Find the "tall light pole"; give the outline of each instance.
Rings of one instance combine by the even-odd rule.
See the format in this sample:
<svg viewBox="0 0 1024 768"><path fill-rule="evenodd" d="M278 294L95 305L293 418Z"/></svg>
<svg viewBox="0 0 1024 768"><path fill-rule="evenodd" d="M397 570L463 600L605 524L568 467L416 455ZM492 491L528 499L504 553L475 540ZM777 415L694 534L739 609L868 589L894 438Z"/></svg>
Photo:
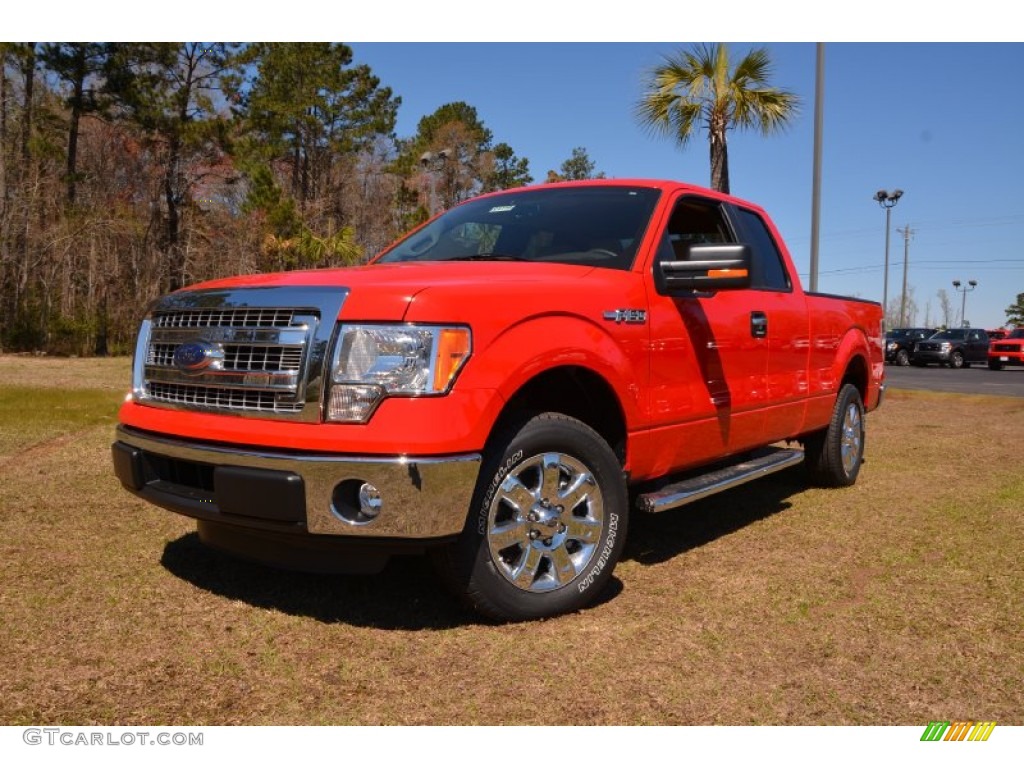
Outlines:
<svg viewBox="0 0 1024 768"><path fill-rule="evenodd" d="M952 283L956 291L962 293L961 326L963 328L969 327L966 320L965 310L966 302L966 296L968 292L973 291L977 285L977 280L969 280L967 286L963 286L959 280L954 280Z"/></svg>
<svg viewBox="0 0 1024 768"><path fill-rule="evenodd" d="M821 181L822 151L824 80L824 44L817 42L814 135L812 182L812 206L810 272L809 286L811 291L818 291Z"/></svg>
<svg viewBox="0 0 1024 768"><path fill-rule="evenodd" d="M909 257L909 241L914 232L908 225L901 230L896 230L904 236L905 246L903 269L903 276L901 300L900 311L900 323L902 327L907 327L909 322L905 315L907 302L907 280Z"/></svg>
<svg viewBox="0 0 1024 768"><path fill-rule="evenodd" d="M886 230L883 298L882 306L883 310L883 330L887 330L885 320L887 309L889 266L890 231L891 221L891 210L902 196L904 190L897 189L891 192L880 190L873 197L886 211Z"/></svg>

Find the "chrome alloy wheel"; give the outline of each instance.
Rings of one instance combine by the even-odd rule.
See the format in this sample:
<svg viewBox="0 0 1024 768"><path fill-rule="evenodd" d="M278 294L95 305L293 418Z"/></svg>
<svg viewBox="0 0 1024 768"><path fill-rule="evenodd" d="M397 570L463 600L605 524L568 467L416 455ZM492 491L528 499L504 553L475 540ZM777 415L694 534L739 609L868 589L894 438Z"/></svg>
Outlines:
<svg viewBox="0 0 1024 768"><path fill-rule="evenodd" d="M860 459L863 436L862 418L860 409L856 403L850 403L844 414L840 444L841 458L844 471L848 474L852 473Z"/></svg>
<svg viewBox="0 0 1024 768"><path fill-rule="evenodd" d="M543 453L525 459L512 468L494 495L489 508L486 536L491 558L499 573L508 581L520 589L532 593L552 591L565 586L582 573L595 556L605 523L604 501L600 488L591 470L578 459L563 453Z"/></svg>

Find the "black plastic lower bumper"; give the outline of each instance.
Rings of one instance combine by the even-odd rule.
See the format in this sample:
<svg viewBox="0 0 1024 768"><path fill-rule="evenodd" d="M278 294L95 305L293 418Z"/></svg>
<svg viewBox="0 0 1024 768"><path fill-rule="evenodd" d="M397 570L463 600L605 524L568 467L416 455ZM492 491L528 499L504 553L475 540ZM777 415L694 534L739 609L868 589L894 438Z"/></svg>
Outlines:
<svg viewBox="0 0 1024 768"><path fill-rule="evenodd" d="M111 446L115 474L126 489L151 502L175 512L202 520L225 522L264 528L305 530L305 492L303 478L292 472L233 466L216 466L179 460L147 452L121 442L116 442Z"/></svg>

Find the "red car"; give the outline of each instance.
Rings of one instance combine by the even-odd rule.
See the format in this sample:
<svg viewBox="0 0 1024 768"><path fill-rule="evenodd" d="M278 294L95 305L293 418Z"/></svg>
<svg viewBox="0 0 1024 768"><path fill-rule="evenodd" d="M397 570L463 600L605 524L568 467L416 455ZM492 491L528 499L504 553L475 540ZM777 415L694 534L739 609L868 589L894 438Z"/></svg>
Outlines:
<svg viewBox="0 0 1024 768"><path fill-rule="evenodd" d="M1010 332L1003 338L992 342L988 354L988 367L993 370L999 370L1006 366L1024 366L1024 328L1019 328Z"/></svg>

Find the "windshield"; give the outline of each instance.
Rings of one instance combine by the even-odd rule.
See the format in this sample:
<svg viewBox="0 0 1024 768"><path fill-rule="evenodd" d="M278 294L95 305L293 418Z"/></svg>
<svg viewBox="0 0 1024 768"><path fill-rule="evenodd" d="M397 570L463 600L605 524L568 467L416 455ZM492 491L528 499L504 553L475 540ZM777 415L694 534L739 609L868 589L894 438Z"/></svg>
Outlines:
<svg viewBox="0 0 1024 768"><path fill-rule="evenodd" d="M951 329L935 334L932 338L933 340L940 339L957 340L966 338L967 331L963 329Z"/></svg>
<svg viewBox="0 0 1024 768"><path fill-rule="evenodd" d="M1008 334L1006 338L1013 339L1024 339L1024 328L1016 329L1012 331Z"/></svg>
<svg viewBox="0 0 1024 768"><path fill-rule="evenodd" d="M520 190L470 201L454 208L402 240L378 259L380 263L457 260L506 260L562 263L627 270L631 267L659 194L657 190L639 187L596 186L592 187L557 187Z"/></svg>

